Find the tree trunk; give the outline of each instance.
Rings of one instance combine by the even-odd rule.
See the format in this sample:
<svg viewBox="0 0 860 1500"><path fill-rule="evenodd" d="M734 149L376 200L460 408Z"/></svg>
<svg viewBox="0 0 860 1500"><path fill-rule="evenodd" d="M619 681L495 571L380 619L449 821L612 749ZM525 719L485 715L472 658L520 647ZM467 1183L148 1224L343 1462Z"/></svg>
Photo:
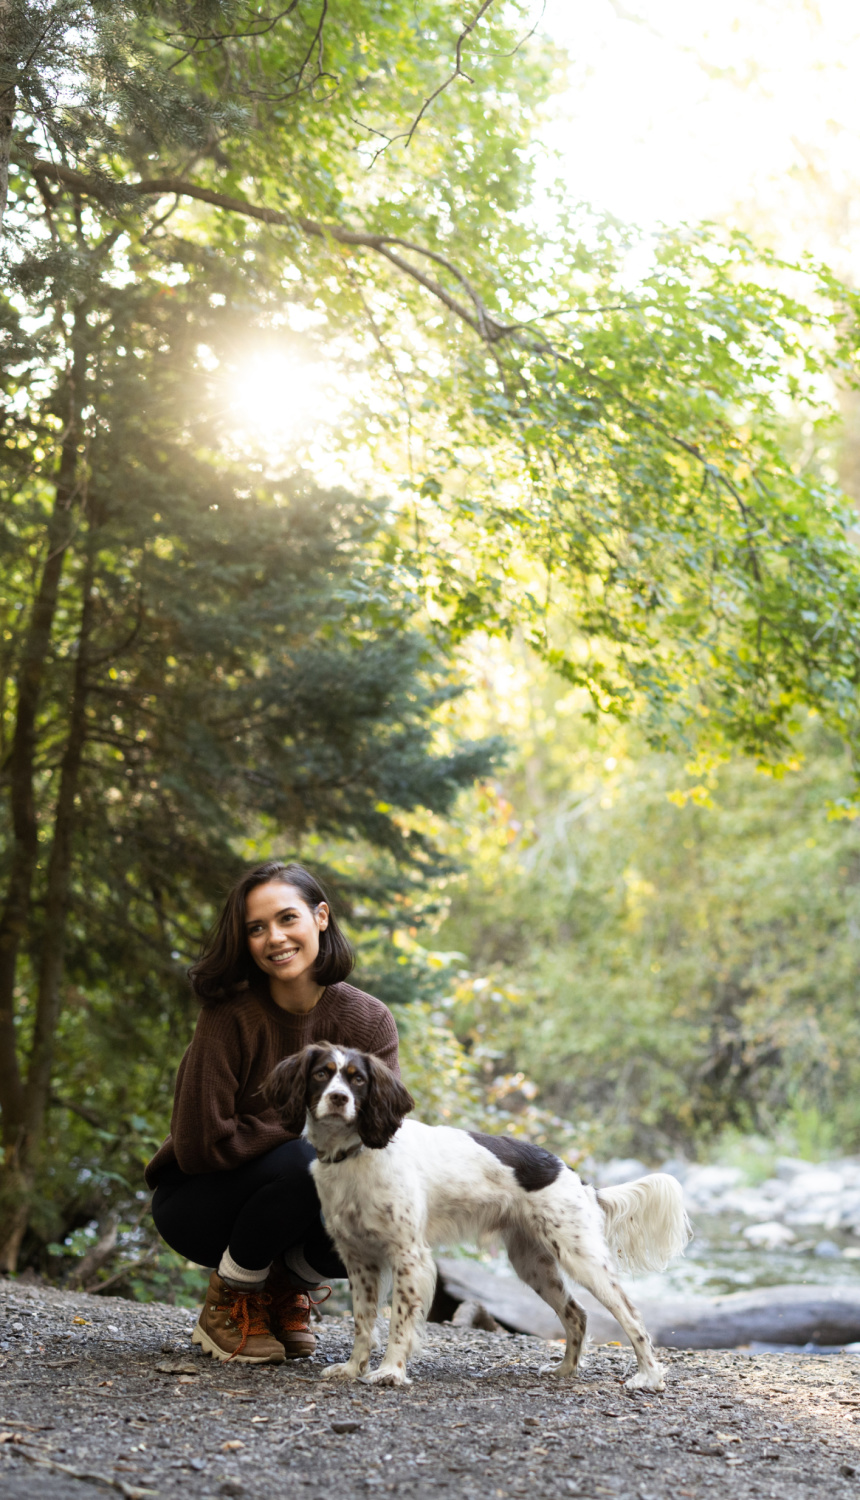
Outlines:
<svg viewBox="0 0 860 1500"><path fill-rule="evenodd" d="M16 69L16 60L10 34L11 10L10 0L0 0L0 232L3 224L8 197L9 168L16 101L16 89L13 81Z"/></svg>
<svg viewBox="0 0 860 1500"><path fill-rule="evenodd" d="M68 736L62 763L48 871L44 930L38 976L35 1023L13 1163L16 1170L13 1200L4 1192L6 1211L0 1242L0 1267L8 1271L15 1268L28 1217L32 1187L50 1098L55 1038L60 1011L73 862L73 840L78 786L86 732L89 656L94 610L93 581L93 543L88 548Z"/></svg>
<svg viewBox="0 0 860 1500"><path fill-rule="evenodd" d="M48 529L46 555L17 675L16 717L8 770L13 838L9 876L0 921L0 1108L3 1118L4 1161L0 1181L0 1216L5 1230L0 1247L0 1269L14 1269L11 1246L16 1257L22 1233L21 1206L27 1194L27 1136L32 1116L28 1088L22 1080L16 1044L15 989L20 950L29 926L32 891L39 858L39 827L34 784L38 734L38 714L59 598L65 553L72 534L72 514L79 489L79 417L84 391L86 311L81 305L76 312L73 333L73 360L67 387L66 422L57 474L54 506Z"/></svg>

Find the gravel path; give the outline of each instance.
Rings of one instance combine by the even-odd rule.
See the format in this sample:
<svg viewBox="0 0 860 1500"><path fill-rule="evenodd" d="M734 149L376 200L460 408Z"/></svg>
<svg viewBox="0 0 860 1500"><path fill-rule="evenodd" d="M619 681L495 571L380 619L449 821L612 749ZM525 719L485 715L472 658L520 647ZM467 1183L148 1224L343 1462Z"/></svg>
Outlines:
<svg viewBox="0 0 860 1500"><path fill-rule="evenodd" d="M667 1351L669 1378L665 1395L627 1394L620 1383L630 1360L620 1348L604 1345L593 1350L582 1377L559 1385L538 1372L557 1351L535 1338L433 1325L408 1390L328 1387L319 1380L323 1366L346 1357L352 1324L335 1316L322 1320L317 1358L276 1367L213 1366L187 1342L194 1319L186 1310L0 1281L0 1492L5 1500L101 1500L111 1491L127 1496L247 1496L249 1500L298 1495L299 1500L349 1500L382 1491L420 1499L437 1494L502 1500L520 1495L661 1500L677 1497L762 1495L787 1500L817 1492L860 1499L860 1357Z"/></svg>

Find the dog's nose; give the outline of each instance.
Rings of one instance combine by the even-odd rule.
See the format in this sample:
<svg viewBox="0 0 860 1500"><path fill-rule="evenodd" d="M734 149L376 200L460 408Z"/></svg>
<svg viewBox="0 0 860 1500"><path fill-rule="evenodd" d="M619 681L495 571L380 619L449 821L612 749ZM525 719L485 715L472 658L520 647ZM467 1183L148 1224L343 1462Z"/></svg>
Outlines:
<svg viewBox="0 0 860 1500"><path fill-rule="evenodd" d="M328 1097L330 1103L338 1105L345 1104L348 1102L348 1095L343 1092L329 1092Z"/></svg>

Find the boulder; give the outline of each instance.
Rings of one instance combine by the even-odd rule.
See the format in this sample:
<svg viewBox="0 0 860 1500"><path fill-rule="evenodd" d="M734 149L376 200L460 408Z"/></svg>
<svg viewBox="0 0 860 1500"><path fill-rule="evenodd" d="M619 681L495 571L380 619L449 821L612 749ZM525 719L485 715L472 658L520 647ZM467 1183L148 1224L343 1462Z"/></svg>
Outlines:
<svg viewBox="0 0 860 1500"><path fill-rule="evenodd" d="M783 1247L793 1243L796 1237L793 1231L785 1225L775 1220L770 1220L748 1226L743 1232L743 1238L752 1245L770 1250Z"/></svg>
<svg viewBox="0 0 860 1500"><path fill-rule="evenodd" d="M602 1188L624 1184L642 1177L648 1174L650 1169L643 1163L637 1159L630 1158L624 1159L618 1158L599 1165L595 1169L594 1177L598 1188Z"/></svg>
<svg viewBox="0 0 860 1500"><path fill-rule="evenodd" d="M743 1174L736 1168L708 1165L691 1167L684 1178L684 1193L690 1207L702 1210L714 1209L722 1197L740 1185Z"/></svg>

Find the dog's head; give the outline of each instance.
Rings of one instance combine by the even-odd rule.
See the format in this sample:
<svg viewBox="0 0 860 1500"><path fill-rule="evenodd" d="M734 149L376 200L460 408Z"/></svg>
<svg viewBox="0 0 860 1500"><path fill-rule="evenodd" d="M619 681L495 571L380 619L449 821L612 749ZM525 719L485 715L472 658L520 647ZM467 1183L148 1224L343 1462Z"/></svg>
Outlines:
<svg viewBox="0 0 860 1500"><path fill-rule="evenodd" d="M285 1129L299 1135L308 1123L310 1139L323 1131L357 1135L363 1144L374 1149L384 1149L399 1128L405 1115L414 1108L414 1101L395 1074L376 1056L326 1043L308 1045L302 1052L287 1058L276 1066L263 1085L264 1098L279 1112Z"/></svg>

